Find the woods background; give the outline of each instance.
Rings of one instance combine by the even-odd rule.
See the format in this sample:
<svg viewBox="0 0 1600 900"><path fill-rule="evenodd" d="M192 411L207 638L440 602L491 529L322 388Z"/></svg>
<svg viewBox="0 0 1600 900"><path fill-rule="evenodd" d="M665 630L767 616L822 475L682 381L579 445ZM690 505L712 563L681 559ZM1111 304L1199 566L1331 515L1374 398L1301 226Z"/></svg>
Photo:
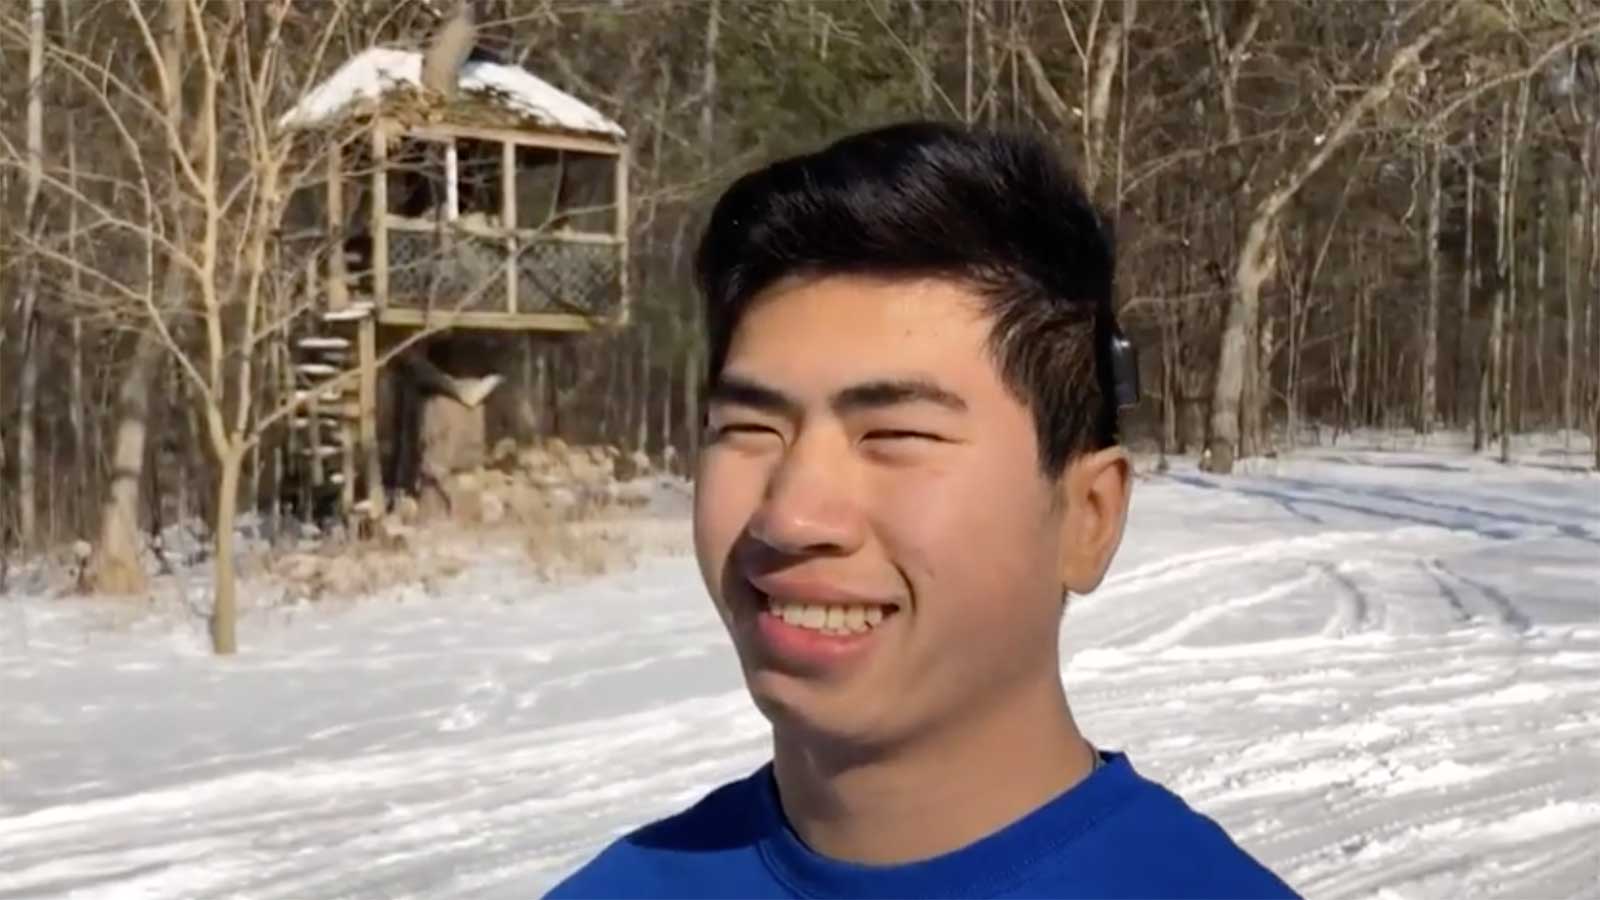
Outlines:
<svg viewBox="0 0 1600 900"><path fill-rule="evenodd" d="M561 341L531 338L512 378L542 385L520 415L529 430L684 461L695 452L702 353L689 263L702 221L720 188L750 167L865 127L918 116L1039 129L1061 145L1114 225L1119 242L1118 308L1142 354L1145 397L1129 428L1135 447L1202 454L1208 469L1358 427L1469 429L1482 450L1511 454L1510 435L1535 430L1600 430L1600 12L1584 0L1450 0L1373 2L1162 0L862 0L858 2L481 0L474 4L481 46L585 100L627 127L630 143L632 324L621 332ZM368 45L424 46L450 14L423 0L6 0L0 17L0 357L0 556L100 536L117 509L133 516L130 535L194 515L213 522L229 489L244 509L273 503L261 480L284 408L255 398L276 319L273 199L295 178L270 123L314 83ZM241 479L218 494L219 464L235 454Z"/></svg>

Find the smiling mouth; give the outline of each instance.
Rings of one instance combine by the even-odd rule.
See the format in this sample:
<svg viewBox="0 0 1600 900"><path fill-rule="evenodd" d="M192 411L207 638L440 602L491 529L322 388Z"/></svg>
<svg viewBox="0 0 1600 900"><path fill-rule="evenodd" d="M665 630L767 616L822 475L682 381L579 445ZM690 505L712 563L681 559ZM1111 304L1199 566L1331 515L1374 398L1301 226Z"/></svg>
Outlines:
<svg viewBox="0 0 1600 900"><path fill-rule="evenodd" d="M899 607L889 604L818 604L764 597L765 610L768 614L790 626L835 636L846 636L868 633L897 612Z"/></svg>

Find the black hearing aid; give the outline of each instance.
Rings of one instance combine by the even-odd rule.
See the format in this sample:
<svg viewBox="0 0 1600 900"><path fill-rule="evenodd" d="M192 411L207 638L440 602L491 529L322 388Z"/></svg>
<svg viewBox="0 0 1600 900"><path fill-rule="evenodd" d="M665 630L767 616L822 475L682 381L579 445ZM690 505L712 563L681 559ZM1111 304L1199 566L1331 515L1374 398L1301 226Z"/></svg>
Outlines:
<svg viewBox="0 0 1600 900"><path fill-rule="evenodd" d="M1112 330L1107 343L1107 354L1112 384L1112 396L1118 409L1126 409L1137 405L1140 399L1139 373L1137 351L1132 342L1118 330Z"/></svg>

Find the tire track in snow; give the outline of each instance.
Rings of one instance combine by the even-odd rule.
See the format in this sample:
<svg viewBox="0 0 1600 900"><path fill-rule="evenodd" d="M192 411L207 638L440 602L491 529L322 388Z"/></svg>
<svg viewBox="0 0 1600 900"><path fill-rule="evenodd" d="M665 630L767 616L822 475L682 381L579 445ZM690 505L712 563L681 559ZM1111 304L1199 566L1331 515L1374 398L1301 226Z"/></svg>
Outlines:
<svg viewBox="0 0 1600 900"><path fill-rule="evenodd" d="M1313 565L1337 587L1335 610L1322 630L1323 635L1342 637L1370 631L1374 628L1372 606L1367 596L1348 573L1351 567L1349 562L1334 563L1320 562Z"/></svg>
<svg viewBox="0 0 1600 900"><path fill-rule="evenodd" d="M1507 594L1495 587L1466 577L1450 569L1438 557L1427 560L1426 567L1430 574L1438 580L1443 591L1448 584L1469 589L1485 602L1500 625L1517 632L1526 632L1531 626L1531 619ZM1455 595L1458 603L1461 595L1458 591Z"/></svg>
<svg viewBox="0 0 1600 900"><path fill-rule="evenodd" d="M503 833L524 833L531 823L571 821L576 829L591 827L596 818L630 821L667 779L696 785L737 765L736 746L758 747L766 733L741 692L686 701L632 715L463 744L231 775L200 783L46 809L0 822L0 845L8 862L0 889L37 891L64 869L98 871L135 851L125 834L138 834L146 828L168 828L176 818L231 847L228 852L187 853L180 843L150 849L144 864L198 883L229 879L211 871L215 859L245 854L254 858L247 870L264 877L247 892L268 887L286 897L323 896L323 887L341 894L350 874L337 861L366 858L370 871L410 872L415 865L437 865L440 854L459 854L472 864L480 836L452 837L463 819L486 827L501 819ZM284 818L265 846L317 848L318 861L280 860L262 852L261 804ZM338 800L323 816L307 814L331 796ZM503 800L507 789L523 798L514 804ZM474 790L474 777L498 781ZM429 828L429 822L450 823L450 829Z"/></svg>
<svg viewBox="0 0 1600 900"><path fill-rule="evenodd" d="M1307 870L1320 882L1337 879L1339 866L1324 879L1317 865L1330 859L1342 860L1365 848L1400 835L1414 835L1433 825L1479 813L1492 813L1478 818L1492 822L1507 810L1519 808L1523 800L1548 797L1557 792L1551 789L1564 785L1569 774L1564 763L1544 763L1498 772L1454 793L1445 805L1405 811L1397 818L1394 813L1404 808L1388 800L1371 802L1355 810L1342 810L1336 821L1308 825L1259 840L1256 845L1262 849L1286 844L1297 846L1289 839L1316 837L1316 842L1288 854L1272 853L1286 871ZM1340 834L1326 836L1330 826L1341 830Z"/></svg>
<svg viewBox="0 0 1600 900"><path fill-rule="evenodd" d="M1417 561L1416 565L1435 582L1438 587L1440 597L1445 603L1454 621L1462 625L1468 624L1472 618L1463 601L1461 596L1453 587L1443 568L1441 561L1436 555L1428 558Z"/></svg>
<svg viewBox="0 0 1600 900"><path fill-rule="evenodd" d="M1231 598L1220 603L1205 605L1185 615L1176 622L1133 645L1129 650L1135 653L1152 654L1180 643L1209 624L1223 617L1291 595L1319 580L1323 576L1320 571L1314 569L1298 576L1279 581L1261 590Z"/></svg>
<svg viewBox="0 0 1600 900"><path fill-rule="evenodd" d="M1227 573L1231 568L1247 572L1257 564L1328 566L1341 565L1351 549L1373 543L1402 546L1415 541L1446 541L1454 545L1463 542L1462 534L1432 525L1407 525L1389 529L1335 531L1208 548L1149 563L1109 577L1103 586L1091 594L1072 598L1072 609L1089 616L1108 607L1110 602L1161 588L1183 583L1192 593L1195 581ZM1097 632L1096 646L1121 646L1130 641L1149 650L1172 646L1158 632L1172 629L1170 605L1170 598L1161 604L1128 608L1127 620L1103 623L1103 631ZM1201 626L1218 616L1210 611L1220 605L1239 609L1283 598L1294 591L1258 598L1225 597L1215 601L1200 598L1189 614L1198 617ZM1365 631L1381 625L1370 609L1364 612L1357 608L1355 632ZM1345 587L1359 594L1353 582Z"/></svg>
<svg viewBox="0 0 1600 900"><path fill-rule="evenodd" d="M1220 546L1176 555L1141 565L1125 572L1111 574L1100 588L1090 594L1073 598L1074 604L1085 608L1152 588L1190 579L1200 572L1222 566L1229 566L1269 559L1312 555L1316 551L1337 549L1364 542L1393 539L1402 536L1438 535L1442 530L1434 527L1413 525L1394 529L1339 531Z"/></svg>
<svg viewBox="0 0 1600 900"><path fill-rule="evenodd" d="M1507 860L1502 853L1493 871L1467 879L1485 895L1496 897L1542 897L1571 899L1600 897L1600 849L1596 848L1593 834L1581 833L1553 842L1541 842L1521 859Z"/></svg>

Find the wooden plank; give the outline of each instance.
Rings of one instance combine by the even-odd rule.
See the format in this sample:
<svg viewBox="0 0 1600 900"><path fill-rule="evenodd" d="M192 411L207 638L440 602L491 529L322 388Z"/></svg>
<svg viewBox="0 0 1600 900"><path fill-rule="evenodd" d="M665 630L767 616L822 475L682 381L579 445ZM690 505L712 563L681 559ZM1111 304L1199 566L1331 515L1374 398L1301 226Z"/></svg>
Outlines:
<svg viewBox="0 0 1600 900"><path fill-rule="evenodd" d="M326 290L329 309L343 309L349 305L348 275L344 251L344 237L348 224L345 219L343 189L342 156L339 143L332 143L324 154L326 170L326 211L328 254Z"/></svg>
<svg viewBox="0 0 1600 900"><path fill-rule="evenodd" d="M374 304L380 310L387 304L389 284L389 255L386 225L388 216L387 171L387 124L381 120L374 123L371 134L373 167L371 219L369 225L372 243L371 275Z"/></svg>
<svg viewBox="0 0 1600 900"><path fill-rule="evenodd" d="M425 140L448 141L460 137L495 142L510 142L522 146L539 147L612 156L623 152L624 146L621 142L602 138L452 124L448 125L420 125L404 127L405 134Z"/></svg>
<svg viewBox="0 0 1600 900"><path fill-rule="evenodd" d="M546 241L560 243L615 245L621 243L615 234L600 232L581 232L566 230L518 229L511 231L484 226L473 219L459 219L449 225L451 229L492 240L499 240L511 234L525 241ZM390 214L385 219L388 230L415 233L434 233L440 230L437 220L406 217Z"/></svg>
<svg viewBox="0 0 1600 900"><path fill-rule="evenodd" d="M516 313L465 311L456 312L436 310L409 309L391 306L382 311L379 318L380 325L413 328L458 328L521 331L582 332L594 330L607 324L608 318L561 313Z"/></svg>
<svg viewBox="0 0 1600 900"><path fill-rule="evenodd" d="M367 500L373 517L381 516L385 509L381 465L377 436L376 379L377 373L376 324L371 316L361 319L358 325L359 382L358 397L359 409L359 436L365 471Z"/></svg>
<svg viewBox="0 0 1600 900"><path fill-rule="evenodd" d="M502 196L501 223L506 232L505 242L506 250L505 278L506 286L506 308L508 313L515 313L517 308L518 282L518 264L519 243L516 236L517 220L516 143L506 142L502 144L502 177L501 182Z"/></svg>

